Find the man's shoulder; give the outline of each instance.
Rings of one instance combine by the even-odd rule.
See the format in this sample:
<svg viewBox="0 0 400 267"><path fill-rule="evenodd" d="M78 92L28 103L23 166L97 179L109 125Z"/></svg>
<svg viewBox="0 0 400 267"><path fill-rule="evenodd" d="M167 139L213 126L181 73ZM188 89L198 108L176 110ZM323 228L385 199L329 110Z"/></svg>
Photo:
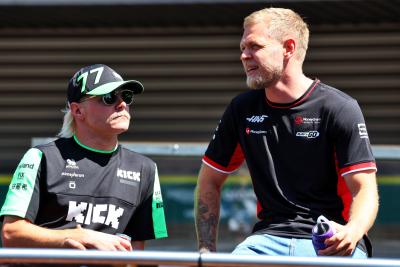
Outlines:
<svg viewBox="0 0 400 267"><path fill-rule="evenodd" d="M327 100L336 101L355 101L355 99L343 91L335 87L328 85L324 83L320 82L317 86L319 92L325 97L327 97Z"/></svg>
<svg viewBox="0 0 400 267"><path fill-rule="evenodd" d="M121 151L123 158L124 162L125 160L139 162L145 165L151 166L155 166L155 162L151 159L150 158L131 149L123 145L121 145Z"/></svg>
<svg viewBox="0 0 400 267"><path fill-rule="evenodd" d="M34 148L35 148L42 151L43 152L52 150L57 148L58 147L66 146L70 145L72 138L58 138L54 140L43 144L36 145Z"/></svg>
<svg viewBox="0 0 400 267"><path fill-rule="evenodd" d="M324 111L334 114L339 113L345 108L351 110L358 109L358 101L343 91L336 88L320 82L317 87L316 94L313 96L319 101L315 102L318 106L322 107Z"/></svg>

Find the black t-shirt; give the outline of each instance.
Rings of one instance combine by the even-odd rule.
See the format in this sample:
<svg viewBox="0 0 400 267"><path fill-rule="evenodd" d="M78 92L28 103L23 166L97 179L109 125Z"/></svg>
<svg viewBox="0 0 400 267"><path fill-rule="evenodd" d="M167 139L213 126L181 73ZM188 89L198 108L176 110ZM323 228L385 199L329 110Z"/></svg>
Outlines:
<svg viewBox="0 0 400 267"><path fill-rule="evenodd" d="M27 151L14 173L5 202L0 212L0 216L11 215L25 218L35 224L44 227L52 229L59 229L74 228L78 224L85 228L111 234L122 233L130 236L133 240L138 241L166 237L167 233L161 193L156 164L148 158L120 146L109 152L94 150L80 144L76 138L62 138L48 144L38 146Z"/></svg>
<svg viewBox="0 0 400 267"><path fill-rule="evenodd" d="M255 226L253 231L288 237L310 238L311 230L320 214L343 225L347 220L352 197L342 176L352 172L376 168L363 116L357 102L349 96L316 80L303 96L294 102L287 104L270 103L266 98L264 90L252 90L241 94L233 99L227 108L202 159L204 163L221 172L230 173L238 169L244 160L246 160L257 199L257 214L260 220Z"/></svg>

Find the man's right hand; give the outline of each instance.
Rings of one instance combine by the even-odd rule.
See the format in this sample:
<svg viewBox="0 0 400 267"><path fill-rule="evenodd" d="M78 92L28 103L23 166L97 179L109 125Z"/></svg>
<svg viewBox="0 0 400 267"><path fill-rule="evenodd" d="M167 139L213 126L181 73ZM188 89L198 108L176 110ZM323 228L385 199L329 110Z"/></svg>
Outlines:
<svg viewBox="0 0 400 267"><path fill-rule="evenodd" d="M79 242L71 238L66 238L63 243L62 246L62 247L74 249L86 250L86 247Z"/></svg>
<svg viewBox="0 0 400 267"><path fill-rule="evenodd" d="M78 232L77 238L73 238L69 237L65 239L64 243L65 247L80 249L94 249L108 251L132 251L132 247L131 242L127 240L116 235L109 234L87 229L83 229L80 225L77 225L76 231Z"/></svg>

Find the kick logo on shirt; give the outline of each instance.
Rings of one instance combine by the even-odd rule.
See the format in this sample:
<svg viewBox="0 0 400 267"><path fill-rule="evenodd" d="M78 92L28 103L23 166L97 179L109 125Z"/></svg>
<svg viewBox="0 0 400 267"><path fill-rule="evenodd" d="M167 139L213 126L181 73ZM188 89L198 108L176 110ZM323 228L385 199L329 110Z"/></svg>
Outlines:
<svg viewBox="0 0 400 267"><path fill-rule="evenodd" d="M76 221L77 223L89 225L93 223L98 223L109 226L113 228L118 229L119 223L119 218L124 214L124 209L116 206L112 204L96 204L84 202L80 202L79 204L75 201L69 201L68 214L66 218L67 221Z"/></svg>
<svg viewBox="0 0 400 267"><path fill-rule="evenodd" d="M140 172L130 171L125 170L117 168L117 177L126 179L137 182L140 182Z"/></svg>

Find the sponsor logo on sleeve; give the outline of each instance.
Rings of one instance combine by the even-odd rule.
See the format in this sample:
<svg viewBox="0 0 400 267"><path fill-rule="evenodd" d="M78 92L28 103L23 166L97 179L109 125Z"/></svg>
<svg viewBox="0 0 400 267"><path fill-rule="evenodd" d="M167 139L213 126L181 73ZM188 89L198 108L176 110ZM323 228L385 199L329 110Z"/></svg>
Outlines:
<svg viewBox="0 0 400 267"><path fill-rule="evenodd" d="M369 138L368 135L367 129L365 123L359 123L358 125L357 123L360 138Z"/></svg>
<svg viewBox="0 0 400 267"><path fill-rule="evenodd" d="M221 122L221 120L220 120L214 132L212 139L213 141L216 137L216 135L219 129L219 126Z"/></svg>
<svg viewBox="0 0 400 267"><path fill-rule="evenodd" d="M20 191L27 191L28 189L28 185L24 183L15 183L11 185L11 189L13 190Z"/></svg>
<svg viewBox="0 0 400 267"><path fill-rule="evenodd" d="M11 190L16 191L28 191L28 185L27 183L30 178L30 172L35 168L35 164L33 163L20 163L18 166L16 171L14 175L14 179L16 176L16 180L13 180L11 184L10 185Z"/></svg>
<svg viewBox="0 0 400 267"><path fill-rule="evenodd" d="M163 202L161 190L158 174L158 169L156 169L154 184L153 190L153 200L156 204L156 208L162 208L163 206Z"/></svg>
<svg viewBox="0 0 400 267"><path fill-rule="evenodd" d="M27 169L32 169L34 168L34 164L32 163L33 164L26 163L22 163L18 165L18 169L25 169L29 168Z"/></svg>

